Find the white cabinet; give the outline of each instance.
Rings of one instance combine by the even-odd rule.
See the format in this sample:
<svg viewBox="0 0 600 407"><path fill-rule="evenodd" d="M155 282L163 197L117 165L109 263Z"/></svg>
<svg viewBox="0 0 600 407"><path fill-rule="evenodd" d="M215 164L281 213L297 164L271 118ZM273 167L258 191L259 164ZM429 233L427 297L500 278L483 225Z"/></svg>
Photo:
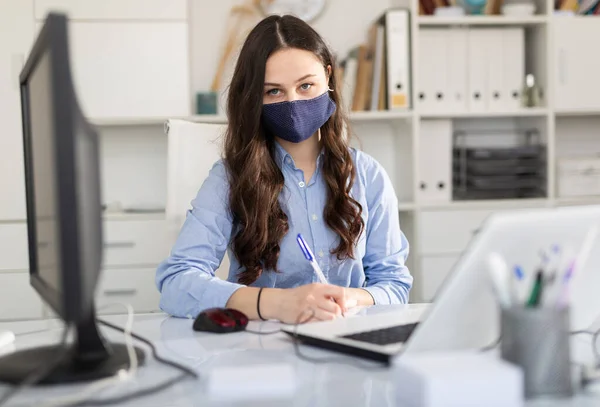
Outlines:
<svg viewBox="0 0 600 407"><path fill-rule="evenodd" d="M6 270L15 271L27 271L29 266L28 261L27 227L25 223L8 223L4 224L0 224L0 271Z"/></svg>
<svg viewBox="0 0 600 407"><path fill-rule="evenodd" d="M86 117L93 120L98 119L132 117L173 117L189 115L191 106L188 59L188 31L186 22L86 22L74 21L69 24L70 51L72 66L72 74L79 102Z"/></svg>
<svg viewBox="0 0 600 407"><path fill-rule="evenodd" d="M596 18L576 17L570 18L564 17L554 19L553 25L554 29L555 51L555 85L554 104L557 111L563 111L600 110L600 83L597 79L597 75L600 70L600 54L598 50L598 39L600 35L600 25Z"/></svg>
<svg viewBox="0 0 600 407"><path fill-rule="evenodd" d="M145 269L125 269L103 270L96 296L96 307L99 313L126 313L122 306L113 306L103 309L103 307L117 303L130 304L136 313L152 312L156 312L160 311L159 306L160 294L155 283L155 269L149 268Z"/></svg>
<svg viewBox="0 0 600 407"><path fill-rule="evenodd" d="M189 74L187 4L185 0L168 1L158 0L110 0L101 2L94 0L37 0L35 10L38 31L43 24L43 19L49 10L66 12L69 18L69 40L72 75L79 102L85 116L92 120L101 119L175 117L189 115L191 111L191 94Z"/></svg>
<svg viewBox="0 0 600 407"><path fill-rule="evenodd" d="M26 218L25 208L24 171L20 106L19 75L32 43L34 30L33 11L33 4L31 0L0 0L0 121L2 128L0 135L0 189L1 193L0 206L0 220L22 220Z"/></svg>
<svg viewBox="0 0 600 407"><path fill-rule="evenodd" d="M183 20L187 19L187 0L95 0L35 0L35 17L39 20L43 19L49 11L65 12L70 19L89 20Z"/></svg>
<svg viewBox="0 0 600 407"><path fill-rule="evenodd" d="M42 301L39 296L29 284L29 273L18 273L0 272L0 320L38 319L43 317L43 308Z"/></svg>
<svg viewBox="0 0 600 407"><path fill-rule="evenodd" d="M122 221L105 221L104 226L104 259L103 263L105 267L140 266L155 267L168 256L172 243L172 239L165 220L126 220Z"/></svg>

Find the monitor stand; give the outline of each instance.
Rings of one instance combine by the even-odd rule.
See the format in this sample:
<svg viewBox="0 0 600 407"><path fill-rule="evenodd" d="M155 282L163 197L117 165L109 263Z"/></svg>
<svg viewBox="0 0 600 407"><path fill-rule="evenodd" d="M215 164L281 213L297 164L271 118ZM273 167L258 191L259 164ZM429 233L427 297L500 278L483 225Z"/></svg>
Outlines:
<svg viewBox="0 0 600 407"><path fill-rule="evenodd" d="M76 324L76 342L67 345L69 349L67 354L59 365L47 375L40 380L37 384L52 384L69 383L90 381L113 376L121 370L127 370L130 363L127 348L124 343L108 343L99 332L95 319L95 312L92 311L91 316L83 322ZM0 357L0 382L15 384L21 383L34 372L55 362L57 356L64 352L62 346L58 345L29 348ZM145 355L142 349L135 347L139 366L144 363Z"/></svg>

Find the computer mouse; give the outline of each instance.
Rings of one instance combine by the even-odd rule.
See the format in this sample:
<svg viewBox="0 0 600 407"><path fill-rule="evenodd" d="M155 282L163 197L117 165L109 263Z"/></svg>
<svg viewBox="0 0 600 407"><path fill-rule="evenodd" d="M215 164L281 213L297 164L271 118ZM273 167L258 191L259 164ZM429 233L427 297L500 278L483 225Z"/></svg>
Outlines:
<svg viewBox="0 0 600 407"><path fill-rule="evenodd" d="M199 313L194 322L193 327L194 331L221 333L239 332L245 329L248 323L248 317L240 311L227 308L210 308Z"/></svg>

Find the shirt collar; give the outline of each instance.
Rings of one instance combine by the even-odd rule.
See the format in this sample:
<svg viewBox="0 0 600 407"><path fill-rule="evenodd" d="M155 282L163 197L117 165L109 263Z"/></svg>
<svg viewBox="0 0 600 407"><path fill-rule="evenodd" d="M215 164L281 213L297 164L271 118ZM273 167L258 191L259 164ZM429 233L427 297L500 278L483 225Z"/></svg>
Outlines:
<svg viewBox="0 0 600 407"><path fill-rule="evenodd" d="M296 168L293 158L281 145L277 140L274 141L275 147L275 156L276 164L281 168L287 163L294 168ZM317 158L317 168L319 167L321 162L324 155L324 148L321 148L320 152Z"/></svg>

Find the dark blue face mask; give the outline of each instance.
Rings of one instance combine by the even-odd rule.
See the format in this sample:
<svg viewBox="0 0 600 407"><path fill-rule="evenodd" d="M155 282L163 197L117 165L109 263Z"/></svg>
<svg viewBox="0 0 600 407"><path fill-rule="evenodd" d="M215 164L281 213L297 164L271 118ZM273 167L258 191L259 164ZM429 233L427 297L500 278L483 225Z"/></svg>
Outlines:
<svg viewBox="0 0 600 407"><path fill-rule="evenodd" d="M308 139L329 119L336 109L336 105L329 96L328 92L312 99L302 100L287 101L263 105L262 114L262 120L267 130L275 136L290 142L298 143Z"/></svg>

